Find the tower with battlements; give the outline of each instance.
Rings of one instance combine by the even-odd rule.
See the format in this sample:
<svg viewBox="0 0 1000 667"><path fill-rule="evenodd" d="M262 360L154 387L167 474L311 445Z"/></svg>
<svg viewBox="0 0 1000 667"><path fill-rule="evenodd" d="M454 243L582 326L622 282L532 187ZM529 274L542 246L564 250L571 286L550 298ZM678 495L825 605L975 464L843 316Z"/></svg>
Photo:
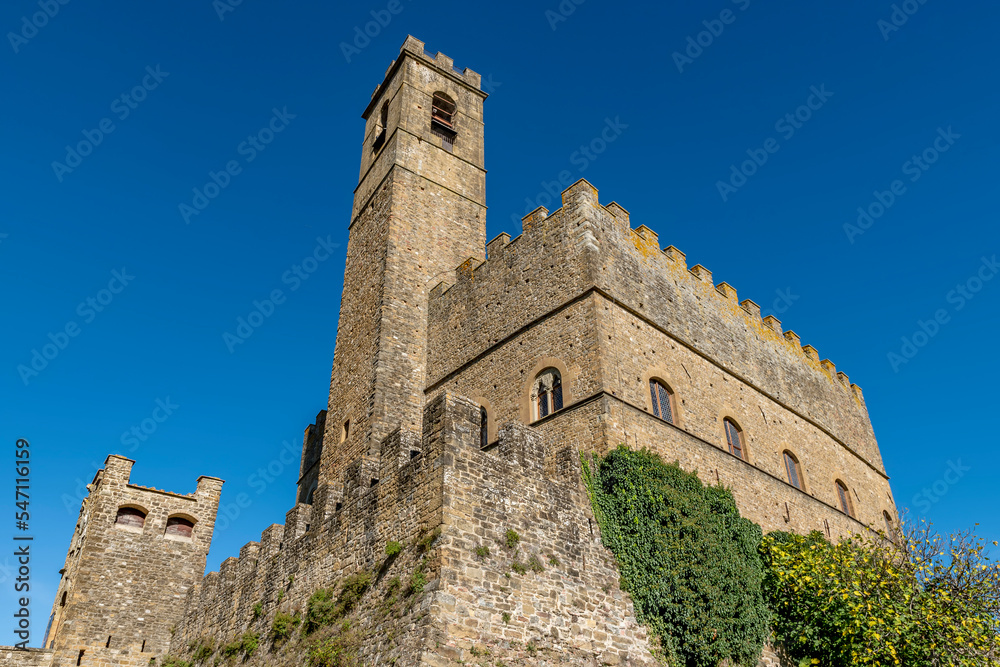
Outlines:
<svg viewBox="0 0 1000 667"><path fill-rule="evenodd" d="M427 360L428 293L435 284L469 256L483 259L485 239L485 184L483 102L487 95L480 90L480 76L468 69L459 70L447 55L426 53L421 42L409 37L364 110L365 130L361 147L360 174L351 215L345 276L319 479L336 486L347 465L361 458L367 467L376 463L379 444L397 426L409 435L420 433Z"/></svg>
<svg viewBox="0 0 1000 667"><path fill-rule="evenodd" d="M53 665L148 665L151 658L166 651L174 628L181 619L184 597L201 580L212 536L222 483L221 479L200 476L195 493L188 496L136 485L130 482L133 461L119 456L108 456L104 469L97 473L84 500L60 580L45 648L53 652Z"/></svg>

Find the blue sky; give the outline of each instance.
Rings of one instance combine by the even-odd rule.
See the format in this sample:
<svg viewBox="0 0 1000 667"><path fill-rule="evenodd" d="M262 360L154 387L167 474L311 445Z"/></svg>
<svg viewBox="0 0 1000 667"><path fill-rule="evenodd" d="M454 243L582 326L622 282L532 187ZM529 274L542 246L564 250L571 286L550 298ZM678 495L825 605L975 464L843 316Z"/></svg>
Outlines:
<svg viewBox="0 0 1000 667"><path fill-rule="evenodd" d="M489 234L519 233L519 218L565 171L593 182L604 202L615 200L669 243L768 310L862 386L898 503L950 531L979 523L982 536L998 540L996 430L999 364L991 346L1000 320L1000 280L991 280L1000 246L996 208L1000 102L994 29L1000 8L991 3L892 2L774 3L752 0L651 4L620 2L465 3L416 0L366 3L154 2L105 8L75 0L42 0L53 16L37 18L38 1L12 0L1 9L0 82L4 91L1 161L0 276L5 304L0 335L0 441L13 450L17 437L32 443L33 614L39 642L79 506L80 491L110 452L136 458L133 482L188 493L201 473L226 478L221 521L208 562L211 569L284 515L293 502L298 466L280 463L285 441L298 454L303 428L325 407L343 276L347 229L363 131L361 112L408 32L483 75L493 92L486 104ZM228 347L223 336L276 288L286 297L244 343ZM121 436L152 417L159 401L171 405L169 416L139 442ZM227 184L196 216L180 212L211 179ZM65 346L36 375L19 373L52 338ZM0 605L13 606L11 559L0 556ZM583 152L610 121L620 132L599 154ZM272 124L281 130L259 149L243 142ZM294 271L322 245L313 273ZM13 534L13 510L0 535ZM0 643L13 640L4 623Z"/></svg>

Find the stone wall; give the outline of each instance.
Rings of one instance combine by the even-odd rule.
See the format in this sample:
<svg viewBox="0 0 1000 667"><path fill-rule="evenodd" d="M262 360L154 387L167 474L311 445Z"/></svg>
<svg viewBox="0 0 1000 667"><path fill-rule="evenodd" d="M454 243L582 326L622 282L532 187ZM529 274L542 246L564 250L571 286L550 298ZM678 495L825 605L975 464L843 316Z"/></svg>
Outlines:
<svg viewBox="0 0 1000 667"><path fill-rule="evenodd" d="M687 270L682 255L672 249L660 252L655 235L647 229L630 230L627 213L616 204L598 207L594 188L582 180L564 192L564 207L549 217L542 208L525 217L525 234L511 241L505 234L490 243L485 263L463 265L451 279L431 292L427 395L448 391L470 396L487 408L490 428L509 420L533 423L529 394L534 377L547 367L561 373L565 406L604 396L619 403L588 419L549 417L536 425L552 437L549 443L554 453L574 447L603 454L620 443L649 448L704 474L730 467L739 472L728 477L743 512L752 518L766 515L753 505L756 472L763 473L773 494L764 497L771 505L812 507L808 524L834 536L859 527L840 513L835 479L847 485L855 514L863 523L884 528L883 512L895 518L895 507L860 390L798 343L797 335L781 335L779 323L763 320L750 302L739 303L729 285L712 286L704 269ZM674 392L674 427L653 418L649 379L661 380ZM733 419L744 431L746 462L728 454L723 419ZM799 460L803 489L791 487L783 458L787 450ZM766 529L785 529L794 521L760 521ZM737 461L730 465L715 460L723 457Z"/></svg>
<svg viewBox="0 0 1000 667"><path fill-rule="evenodd" d="M22 650L9 647L0 647L0 667L50 667L53 653L49 650L35 649Z"/></svg>
<svg viewBox="0 0 1000 667"><path fill-rule="evenodd" d="M183 654L191 642L210 636L218 644L233 640L249 630L265 638L277 612L302 613L310 595L364 569L379 574L356 615L362 641L362 664L448 665L489 651L493 659L515 660L537 655L578 664L652 664L645 630L636 624L629 597L620 590L613 558L603 548L576 465L567 466L556 476L545 475L546 446L541 434L516 423L501 428L497 443L484 451L479 448L479 405L472 401L445 393L427 404L421 440L408 440L399 430L384 441L378 471L353 466L346 477L342 502L328 497L324 486L317 494L317 504L293 508L284 527L272 525L257 543L251 543L188 594L185 616L170 647L173 654ZM425 592L395 614L384 613L393 577L407 581L416 567L426 568L428 581ZM265 643L249 665L284 664L283 652ZM392 539L408 546L398 558L386 559L384 547ZM506 531L514 530L519 538L513 548L507 545ZM261 602L261 616L255 620L252 607ZM434 540L418 546L429 534Z"/></svg>

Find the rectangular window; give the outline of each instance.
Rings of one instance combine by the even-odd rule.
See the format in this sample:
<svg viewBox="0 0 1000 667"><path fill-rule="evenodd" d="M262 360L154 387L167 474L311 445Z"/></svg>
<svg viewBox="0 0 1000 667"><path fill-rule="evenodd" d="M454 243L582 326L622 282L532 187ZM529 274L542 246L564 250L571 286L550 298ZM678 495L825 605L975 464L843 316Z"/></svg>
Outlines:
<svg viewBox="0 0 1000 667"><path fill-rule="evenodd" d="M546 417L549 413L549 395L547 391L541 391L538 396L538 415L539 419Z"/></svg>
<svg viewBox="0 0 1000 667"><path fill-rule="evenodd" d="M553 406L553 411L557 411L563 409L563 394L561 384L558 380L554 383L552 390Z"/></svg>

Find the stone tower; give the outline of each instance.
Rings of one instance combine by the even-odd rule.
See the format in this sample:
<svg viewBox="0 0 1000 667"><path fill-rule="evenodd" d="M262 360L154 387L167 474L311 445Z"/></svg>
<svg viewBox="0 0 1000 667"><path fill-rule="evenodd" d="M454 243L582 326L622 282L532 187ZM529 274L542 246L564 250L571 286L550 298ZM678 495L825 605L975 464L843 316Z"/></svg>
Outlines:
<svg viewBox="0 0 1000 667"><path fill-rule="evenodd" d="M83 503L60 582L45 645L54 652L53 665L101 664L144 665L168 648L172 629L180 620L187 591L202 578L212 535L223 481L212 477L199 477L195 494L182 495L130 484L132 460L113 455L107 458L104 469L98 472Z"/></svg>
<svg viewBox="0 0 1000 667"><path fill-rule="evenodd" d="M345 277L319 479L336 487L347 464L362 459L363 475L374 472L379 443L398 426L406 438L420 435L426 377L428 292L440 279L469 258L483 260L485 241L485 186L483 102L487 95L480 90L480 75L468 69L459 71L447 55L426 53L423 43L409 36L362 115L366 122L359 181L355 193L349 237Z"/></svg>

